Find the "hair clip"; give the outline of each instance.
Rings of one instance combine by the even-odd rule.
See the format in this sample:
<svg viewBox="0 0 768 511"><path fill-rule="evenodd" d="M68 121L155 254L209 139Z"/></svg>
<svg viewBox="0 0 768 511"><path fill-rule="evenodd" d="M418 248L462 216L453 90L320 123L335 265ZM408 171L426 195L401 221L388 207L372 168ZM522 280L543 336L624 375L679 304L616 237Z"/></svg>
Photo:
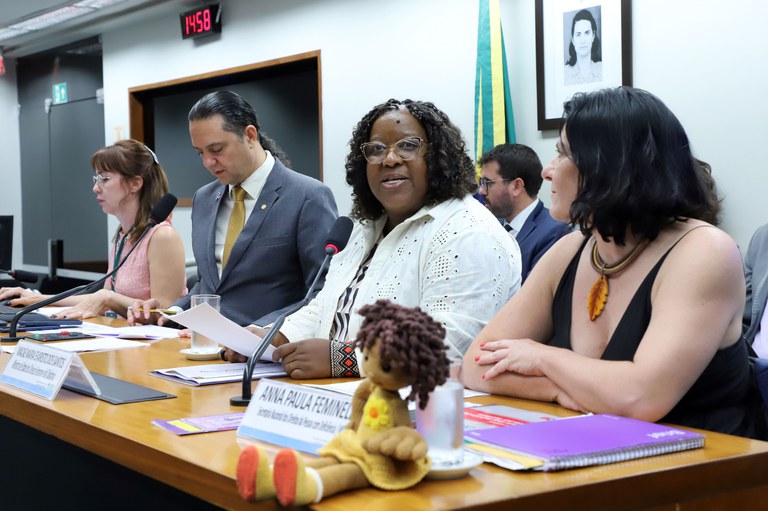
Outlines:
<svg viewBox="0 0 768 511"><path fill-rule="evenodd" d="M159 164L158 158L157 157L154 151L151 149L145 144L143 144L145 148L149 151L153 158L155 164Z"/></svg>

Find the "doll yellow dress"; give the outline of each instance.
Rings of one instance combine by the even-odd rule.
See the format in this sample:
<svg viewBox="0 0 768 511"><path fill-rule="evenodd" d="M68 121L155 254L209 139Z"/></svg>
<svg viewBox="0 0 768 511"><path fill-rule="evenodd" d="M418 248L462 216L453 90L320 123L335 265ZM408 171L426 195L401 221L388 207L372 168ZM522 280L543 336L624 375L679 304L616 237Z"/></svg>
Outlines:
<svg viewBox="0 0 768 511"><path fill-rule="evenodd" d="M371 454L362 447L364 441L396 426L394 422L397 408L403 408L407 417L407 405L397 391L386 391L377 386L367 399L357 430L346 429L338 434L327 444L318 451L322 456L331 456L342 462L350 462L359 465L371 485L384 490L399 490L413 486L422 480L430 470L430 459L426 457L413 461L402 461L380 454Z"/></svg>

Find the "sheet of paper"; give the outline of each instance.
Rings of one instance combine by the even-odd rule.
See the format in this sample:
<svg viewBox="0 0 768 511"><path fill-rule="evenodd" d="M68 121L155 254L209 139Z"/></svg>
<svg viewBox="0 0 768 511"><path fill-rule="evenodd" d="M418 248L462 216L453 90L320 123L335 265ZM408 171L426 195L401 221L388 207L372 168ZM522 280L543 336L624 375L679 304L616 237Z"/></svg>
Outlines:
<svg viewBox="0 0 768 511"><path fill-rule="evenodd" d="M103 336L116 337L124 339L145 339L152 340L178 337L179 330L172 328L153 325L140 325L116 328L116 327L85 322L77 327L72 327L67 330L75 330L98 336Z"/></svg>
<svg viewBox="0 0 768 511"><path fill-rule="evenodd" d="M48 317L59 312L60 312L68 309L72 307L43 307L39 309L34 312L39 313Z"/></svg>
<svg viewBox="0 0 768 511"><path fill-rule="evenodd" d="M328 384L310 384L306 383L301 385L315 387L340 393L351 396L354 394L363 379L358 379L344 382ZM464 388L464 399L477 396L490 395L487 393ZM412 387L408 386L399 390L400 395L405 401L410 393ZM408 407L409 411L414 412L416 404L415 401L408 401ZM465 408L480 406L479 404L465 401Z"/></svg>
<svg viewBox="0 0 768 511"><path fill-rule="evenodd" d="M349 395L353 395L361 383L363 379L357 379L344 382L325 384L304 384L302 385L313 386L327 390L330 390ZM468 389L464 388L464 399L480 396L489 395L488 393ZM410 394L410 386L400 389L401 397L405 398Z"/></svg>
<svg viewBox="0 0 768 511"><path fill-rule="evenodd" d="M222 431L237 429L242 419L245 412L235 412L233 413L211 416L183 418L169 420L153 419L152 424L178 435L184 435L211 432Z"/></svg>
<svg viewBox="0 0 768 511"><path fill-rule="evenodd" d="M245 356L250 356L260 344L261 337L240 326L222 315L207 303L204 303L178 314L166 316L168 319L200 333L233 350ZM262 356L261 360L271 361L274 347L269 345Z"/></svg>
<svg viewBox="0 0 768 511"><path fill-rule="evenodd" d="M197 365L155 370L150 373L155 376L168 378L181 383L200 385L205 385L241 381L244 373L245 363L222 364ZM268 362L254 364L253 376L254 380L264 377L286 376L286 374L279 363Z"/></svg>
<svg viewBox="0 0 768 511"><path fill-rule="evenodd" d="M111 338L99 338L70 341L61 341L50 344L55 348L70 352L88 352L124 349L149 346L149 343L129 340L109 337ZM7 353L13 353L16 346L3 346L2 350Z"/></svg>

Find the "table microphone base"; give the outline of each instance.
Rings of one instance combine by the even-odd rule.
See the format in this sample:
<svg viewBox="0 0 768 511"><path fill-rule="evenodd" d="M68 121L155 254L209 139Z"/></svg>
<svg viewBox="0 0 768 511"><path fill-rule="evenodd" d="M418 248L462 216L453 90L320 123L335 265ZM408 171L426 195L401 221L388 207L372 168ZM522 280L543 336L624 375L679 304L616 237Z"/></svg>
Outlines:
<svg viewBox="0 0 768 511"><path fill-rule="evenodd" d="M246 398L242 396L234 396L230 398L230 403L232 406L247 407L250 402L251 398Z"/></svg>

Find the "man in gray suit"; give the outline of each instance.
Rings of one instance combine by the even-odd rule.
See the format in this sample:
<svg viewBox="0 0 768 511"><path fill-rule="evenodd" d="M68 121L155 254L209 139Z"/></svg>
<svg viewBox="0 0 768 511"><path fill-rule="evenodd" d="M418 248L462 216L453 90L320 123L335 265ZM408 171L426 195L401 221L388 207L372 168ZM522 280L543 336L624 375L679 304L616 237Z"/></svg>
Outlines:
<svg viewBox="0 0 768 511"><path fill-rule="evenodd" d="M282 153L275 143L263 133L252 107L240 95L227 91L216 91L206 95L193 106L188 115L191 142L201 157L203 165L217 180L198 189L194 196L192 208L192 246L197 266L198 280L192 289L173 306L188 309L193 294L217 294L221 296L221 314L241 325L265 324L303 298L322 263L326 238L337 216L336 204L329 188L315 179L296 173L281 162ZM145 321L152 319L146 312L155 305L151 301L142 303Z"/></svg>
<svg viewBox="0 0 768 511"><path fill-rule="evenodd" d="M744 338L753 348L758 355L763 358L768 358L768 317L765 313L766 305L768 301L768 223L757 229L751 240L744 260L746 284L746 300L743 318L743 326Z"/></svg>

